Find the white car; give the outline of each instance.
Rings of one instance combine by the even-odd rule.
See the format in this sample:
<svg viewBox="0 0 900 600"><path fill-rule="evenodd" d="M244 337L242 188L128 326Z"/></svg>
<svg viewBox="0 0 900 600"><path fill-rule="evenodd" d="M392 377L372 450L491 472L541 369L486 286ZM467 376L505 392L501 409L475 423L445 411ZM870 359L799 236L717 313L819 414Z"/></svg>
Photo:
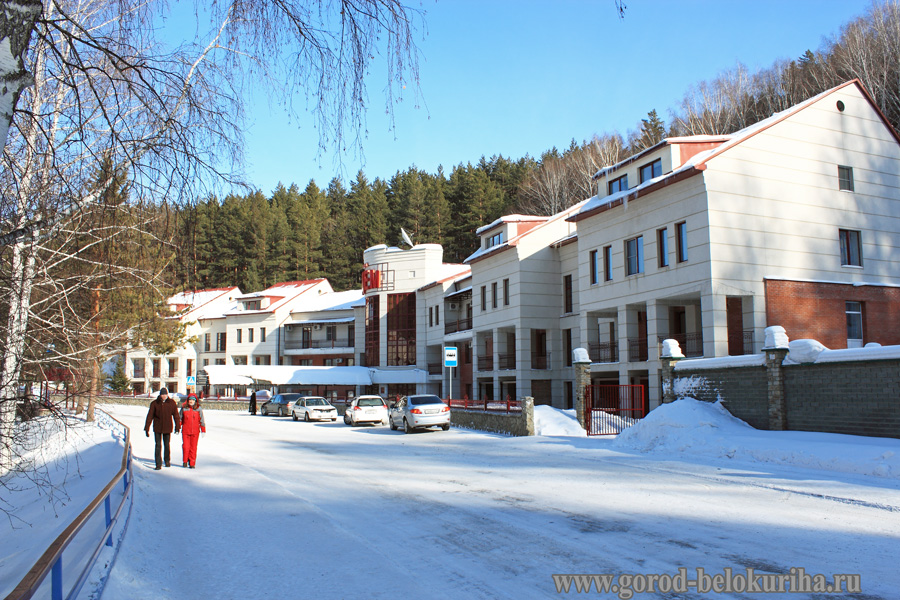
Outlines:
<svg viewBox="0 0 900 600"><path fill-rule="evenodd" d="M326 420L337 421L337 409L322 397L308 396L301 396L294 404L292 410L292 417L294 421L301 419L308 422L314 420Z"/></svg>
<svg viewBox="0 0 900 600"><path fill-rule="evenodd" d="M363 423L379 423L386 424L388 419L387 403L380 396L374 395L362 395L353 400L351 404L347 406L343 419L345 424L353 426Z"/></svg>

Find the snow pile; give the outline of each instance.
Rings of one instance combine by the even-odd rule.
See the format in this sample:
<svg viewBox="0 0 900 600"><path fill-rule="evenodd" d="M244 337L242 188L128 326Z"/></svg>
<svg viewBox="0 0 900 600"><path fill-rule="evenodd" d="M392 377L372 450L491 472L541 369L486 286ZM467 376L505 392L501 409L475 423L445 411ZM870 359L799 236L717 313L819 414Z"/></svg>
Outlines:
<svg viewBox="0 0 900 600"><path fill-rule="evenodd" d="M534 408L534 417L535 435L540 436L569 436L586 437L586 432L579 424L574 409L564 410L556 409L551 406L545 405L536 405Z"/></svg>
<svg viewBox="0 0 900 600"><path fill-rule="evenodd" d="M814 363L822 352L829 349L815 339L800 339L789 342L789 352L782 364L795 364Z"/></svg>
<svg viewBox="0 0 900 600"><path fill-rule="evenodd" d="M757 430L731 415L720 402L710 403L687 398L656 408L638 424L620 433L612 445L621 449L643 452L677 453L734 459L742 461L769 463L889 478L900 479L900 440L825 433L790 431L767 431Z"/></svg>
<svg viewBox="0 0 900 600"><path fill-rule="evenodd" d="M0 597L5 597L35 563L54 540L109 482L121 466L123 450L122 429L97 409L97 421L88 423L82 418L69 415L63 420L48 415L21 424L26 430L19 466L21 472L8 474L0 481L0 509L9 516L10 527L4 530L3 543L0 547L0 572L11 576L0 578Z"/></svg>

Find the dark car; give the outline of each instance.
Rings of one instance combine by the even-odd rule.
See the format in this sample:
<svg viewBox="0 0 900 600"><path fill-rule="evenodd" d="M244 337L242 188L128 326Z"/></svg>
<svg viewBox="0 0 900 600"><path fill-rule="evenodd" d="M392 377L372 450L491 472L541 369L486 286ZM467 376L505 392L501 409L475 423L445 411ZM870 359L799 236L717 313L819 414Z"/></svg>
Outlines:
<svg viewBox="0 0 900 600"><path fill-rule="evenodd" d="M276 414L283 417L291 414L294 403L302 396L298 393L289 393L285 394L278 394L270 400L261 405L260 409L260 413L267 416L272 414Z"/></svg>

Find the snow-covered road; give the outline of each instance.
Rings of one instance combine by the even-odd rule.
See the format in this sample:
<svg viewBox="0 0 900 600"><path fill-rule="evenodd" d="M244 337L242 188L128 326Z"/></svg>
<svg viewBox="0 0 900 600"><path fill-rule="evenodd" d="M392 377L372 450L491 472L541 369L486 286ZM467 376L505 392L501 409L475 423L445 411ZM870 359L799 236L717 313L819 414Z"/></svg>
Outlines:
<svg viewBox="0 0 900 600"><path fill-rule="evenodd" d="M608 439L565 437L513 438L455 429L406 435L381 427L349 428L340 422L317 424L219 411L205 411L209 432L200 442L197 470L181 469L180 437L173 438L173 468L153 471L153 441L141 435L145 408L114 405L110 414L132 427L137 490L131 523L103 596L104 600L180 598L559 598L551 574L600 573L677 574L679 566L719 574L726 568L788 574L793 566L811 573L859 573L865 599L900 597L900 492L897 480L715 459L661 457L617 450ZM756 597L748 594L636 594L636 598ZM792 593L785 598L822 597Z"/></svg>

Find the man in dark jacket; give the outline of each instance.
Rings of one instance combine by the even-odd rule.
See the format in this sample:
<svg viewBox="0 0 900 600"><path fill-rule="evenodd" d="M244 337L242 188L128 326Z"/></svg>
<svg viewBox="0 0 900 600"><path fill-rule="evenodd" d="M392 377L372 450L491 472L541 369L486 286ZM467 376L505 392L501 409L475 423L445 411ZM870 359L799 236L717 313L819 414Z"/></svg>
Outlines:
<svg viewBox="0 0 900 600"><path fill-rule="evenodd" d="M149 430L152 423L155 437L155 452L156 470L161 470L163 462L163 450L166 468L170 466L170 438L173 431L178 434L180 430L180 421L177 403L168 396L167 388L162 387L158 396L150 405L145 423L145 433L149 438Z"/></svg>

